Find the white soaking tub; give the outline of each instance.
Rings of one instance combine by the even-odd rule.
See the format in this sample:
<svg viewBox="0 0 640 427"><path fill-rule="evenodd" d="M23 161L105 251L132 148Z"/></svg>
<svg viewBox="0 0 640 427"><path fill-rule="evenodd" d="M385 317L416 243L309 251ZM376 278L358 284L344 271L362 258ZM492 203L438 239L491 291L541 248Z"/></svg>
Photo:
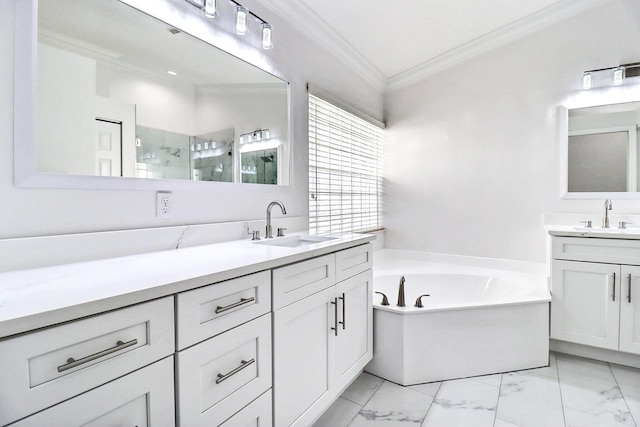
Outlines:
<svg viewBox="0 0 640 427"><path fill-rule="evenodd" d="M433 263L410 251L387 251L381 262L374 261L373 291L386 293L391 305L381 306L382 296L374 293L374 357L365 370L373 374L402 385L407 385L533 368L548 365L549 341L549 308L550 296L545 275L481 268L471 265ZM397 307L399 281L405 276L405 308ZM417 297L424 294L431 295L422 299L423 308L414 307Z"/></svg>

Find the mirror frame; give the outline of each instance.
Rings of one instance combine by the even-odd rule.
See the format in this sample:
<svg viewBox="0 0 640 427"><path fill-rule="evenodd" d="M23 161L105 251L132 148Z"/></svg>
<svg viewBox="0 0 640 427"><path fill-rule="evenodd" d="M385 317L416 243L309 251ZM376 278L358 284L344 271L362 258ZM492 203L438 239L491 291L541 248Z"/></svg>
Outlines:
<svg viewBox="0 0 640 427"><path fill-rule="evenodd" d="M294 149L292 141L293 130L291 100L292 92L292 83L275 72L265 52L270 52L251 46L216 27L200 16L195 8L185 1L174 4L165 1L129 0L116 0L166 23L280 79L288 85L287 103L288 137L289 155L288 172L289 180L287 184L275 185L166 179L160 179L129 177L114 177L44 173L37 172L37 62L38 0L14 0L15 12L14 53L14 185L19 188L126 190L149 190L191 188L198 185L213 186L218 189L222 189L276 193L287 193L291 191L293 175Z"/></svg>
<svg viewBox="0 0 640 427"><path fill-rule="evenodd" d="M560 199L573 200L599 200L608 198L615 199L640 199L640 191L636 192L568 192L568 152L569 120L569 110L574 109L609 105L636 102L640 102L640 84L626 84L622 86L599 88L580 91L569 96L557 109L557 154L558 191Z"/></svg>

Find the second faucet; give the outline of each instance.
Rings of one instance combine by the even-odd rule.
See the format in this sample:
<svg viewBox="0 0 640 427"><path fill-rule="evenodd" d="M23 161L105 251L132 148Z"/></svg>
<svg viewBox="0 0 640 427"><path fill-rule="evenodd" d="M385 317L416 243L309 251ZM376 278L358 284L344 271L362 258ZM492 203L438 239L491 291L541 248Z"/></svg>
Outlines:
<svg viewBox="0 0 640 427"><path fill-rule="evenodd" d="M276 205L280 207L281 210L283 215L286 215L286 209L284 205L281 201L272 201L268 206L266 212L266 233L265 238L273 238L272 232L271 219L271 211L272 207Z"/></svg>

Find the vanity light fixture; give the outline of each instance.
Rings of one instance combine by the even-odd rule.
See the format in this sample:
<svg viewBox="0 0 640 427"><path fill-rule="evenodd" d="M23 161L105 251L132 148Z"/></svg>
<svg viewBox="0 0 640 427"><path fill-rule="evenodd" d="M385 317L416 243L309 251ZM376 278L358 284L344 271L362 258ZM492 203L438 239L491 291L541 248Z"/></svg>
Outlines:
<svg viewBox="0 0 640 427"><path fill-rule="evenodd" d="M235 5L235 12L236 14L234 31L239 35L246 35L250 29L250 16L254 17L261 26L261 43L263 49L268 50L273 48L273 42L272 37L273 33L273 29L271 25L263 19L251 12L246 8L234 0L229 0L230 4ZM210 18L214 18L221 13L216 0L185 0L185 1L201 10L205 17ZM224 13L224 6L221 11Z"/></svg>
<svg viewBox="0 0 640 427"><path fill-rule="evenodd" d="M591 89L595 83L602 82L600 83L608 82L613 85L623 85L628 78L640 76L640 62L634 63L624 64L612 67L590 70L584 72L582 78L582 89ZM597 75L605 73L601 78L597 78Z"/></svg>
<svg viewBox="0 0 640 427"><path fill-rule="evenodd" d="M242 6L238 5L236 8L236 21L235 30L237 34L242 35L246 35L248 31L248 15L249 13L247 9Z"/></svg>
<svg viewBox="0 0 640 427"><path fill-rule="evenodd" d="M262 129L260 130L256 130L252 132L246 133L240 135L240 143L243 144L258 142L263 141L270 139L270 129Z"/></svg>

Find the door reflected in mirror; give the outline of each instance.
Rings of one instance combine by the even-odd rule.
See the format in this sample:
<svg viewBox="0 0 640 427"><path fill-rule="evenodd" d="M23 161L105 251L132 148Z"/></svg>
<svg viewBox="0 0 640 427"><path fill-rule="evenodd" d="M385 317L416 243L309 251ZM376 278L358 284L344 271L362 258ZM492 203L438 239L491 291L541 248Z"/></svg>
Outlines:
<svg viewBox="0 0 640 427"><path fill-rule="evenodd" d="M640 163L638 146L639 142L637 129L640 122L640 102L633 102L574 109L568 111L568 192L573 193L622 192L637 192L640 187L638 169Z"/></svg>
<svg viewBox="0 0 640 427"><path fill-rule="evenodd" d="M288 83L172 26L160 21L116 0L40 0L38 4L37 89L37 164L39 173L231 182L247 182L267 184L288 184L289 143L288 102ZM263 128L270 129L270 142L274 151L249 160L249 154L241 156L239 136ZM261 168L254 180L245 179L244 168L252 162L252 167Z"/></svg>

